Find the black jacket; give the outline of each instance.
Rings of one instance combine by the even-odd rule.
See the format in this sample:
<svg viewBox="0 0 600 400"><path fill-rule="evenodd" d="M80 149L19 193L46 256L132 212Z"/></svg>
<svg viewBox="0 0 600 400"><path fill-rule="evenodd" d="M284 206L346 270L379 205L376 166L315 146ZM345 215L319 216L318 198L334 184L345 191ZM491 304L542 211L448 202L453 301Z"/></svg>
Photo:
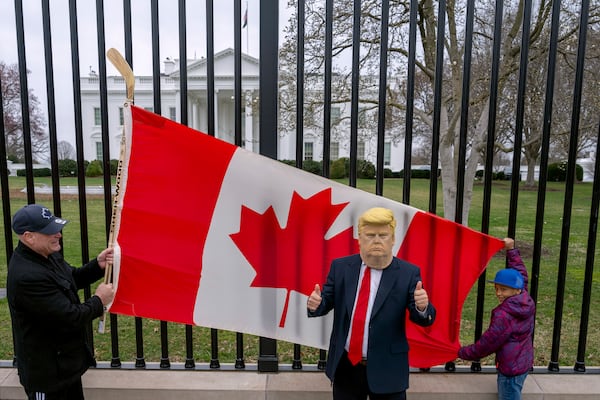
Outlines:
<svg viewBox="0 0 600 400"><path fill-rule="evenodd" d="M9 263L7 281L7 295L12 321L15 344L15 352L20 382L28 392L55 392L74 382L91 366L95 365L93 353L87 342L86 326L95 318L103 315L103 306L99 297L93 296L82 303L76 291L100 279L104 273L95 259L83 267L75 268L66 263L60 253L54 253L47 259L31 250L20 241Z"/></svg>

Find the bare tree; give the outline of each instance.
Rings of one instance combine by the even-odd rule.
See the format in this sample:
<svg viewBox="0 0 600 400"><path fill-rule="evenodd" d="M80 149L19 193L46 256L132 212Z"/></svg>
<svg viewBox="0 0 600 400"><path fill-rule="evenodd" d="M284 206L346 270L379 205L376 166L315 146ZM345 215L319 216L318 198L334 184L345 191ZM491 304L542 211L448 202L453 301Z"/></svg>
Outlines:
<svg viewBox="0 0 600 400"><path fill-rule="evenodd" d="M444 54L439 157L441 169L445 218L455 219L459 139L461 112L466 1L447 2ZM468 130L468 141L462 221L468 221L474 177L486 147L489 112L489 92L494 23L494 7L492 2L477 2L474 26ZM498 119L496 137L498 150L511 151L506 145L514 136L514 110L521 52L521 30L523 23L524 0L505 1L500 71L498 84L499 102L496 112ZM433 128L433 110L438 11L437 3L432 0L419 1L417 24L419 48L417 52L413 135L431 136ZM392 125L399 128L393 135L404 136L405 85L408 49L408 26L410 1L390 1L388 104L399 111L392 116ZM373 85L379 72L380 20L380 1L366 0L361 3L360 104L376 106L378 102ZM333 47L335 80L332 90L334 102L350 102L350 72L348 64L343 62L352 48L352 31L353 1L334 1ZM306 10L305 46L306 72L309 76L322 76L324 61L323 47L325 14L324 1L308 0ZM547 27L551 13L551 0L541 0L534 5L530 30L530 47L548 48ZM282 90L295 90L295 18L292 18L282 50L282 69L288 74L283 74ZM295 125L294 96L289 96L289 102L282 102L282 125L291 130ZM305 109L322 107L321 93L314 97L305 96ZM569 28L577 25L576 15L566 13L562 23ZM541 102L530 102L531 113L542 115ZM575 32L572 28L562 33L561 40Z"/></svg>
<svg viewBox="0 0 600 400"><path fill-rule="evenodd" d="M0 75L2 95L2 104L4 112L4 116L3 120L5 132L7 158L16 162L23 162L24 158L23 131L21 109L21 92L19 78L19 73L17 65L8 65L0 60ZM29 115L32 147L33 159L39 159L44 158L47 152L48 145L47 140L47 135L45 129L45 120L38 99L30 89L29 98Z"/></svg>
<svg viewBox="0 0 600 400"><path fill-rule="evenodd" d="M590 19L587 28L587 44L585 48L585 59L582 88L582 96L580 109L573 113L573 94L575 87L574 79L578 53L580 49L575 37L571 37L564 41L559 48L557 91L563 92L562 101L555 103L556 107L555 117L556 125L553 131L553 138L552 147L557 160L566 160L571 142L572 118L578 118L578 130L577 153L579 157L587 157L591 151L595 151L595 145L597 140L598 120L600 112L600 5L596 5L590 12Z"/></svg>
<svg viewBox="0 0 600 400"><path fill-rule="evenodd" d="M74 147L67 141L62 140L64 141L59 141L57 144L57 156L59 160L64 160L69 159L74 160L76 157L76 153Z"/></svg>

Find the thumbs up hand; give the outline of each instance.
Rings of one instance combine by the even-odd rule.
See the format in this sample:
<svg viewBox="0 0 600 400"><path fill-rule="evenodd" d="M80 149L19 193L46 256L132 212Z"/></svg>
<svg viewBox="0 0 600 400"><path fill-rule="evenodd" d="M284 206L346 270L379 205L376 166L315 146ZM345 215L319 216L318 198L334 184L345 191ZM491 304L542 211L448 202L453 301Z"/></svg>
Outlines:
<svg viewBox="0 0 600 400"><path fill-rule="evenodd" d="M426 310L429 303L427 293L423 287L422 281L418 281L415 288L414 294L414 298L417 310L421 312L425 311Z"/></svg>
<svg viewBox="0 0 600 400"><path fill-rule="evenodd" d="M307 307L311 312L313 312L317 309L320 304L322 300L321 294L321 290L319 284L316 284L315 287L308 300Z"/></svg>

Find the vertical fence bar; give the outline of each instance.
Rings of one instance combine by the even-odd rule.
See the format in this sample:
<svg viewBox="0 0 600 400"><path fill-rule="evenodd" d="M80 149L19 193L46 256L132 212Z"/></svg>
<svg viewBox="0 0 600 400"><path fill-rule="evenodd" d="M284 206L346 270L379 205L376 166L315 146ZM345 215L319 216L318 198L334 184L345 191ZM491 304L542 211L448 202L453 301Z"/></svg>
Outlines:
<svg viewBox="0 0 600 400"><path fill-rule="evenodd" d="M80 77L78 41L77 11L76 4L76 0L69 0L70 35L71 47L71 65L73 73L73 88L74 110L75 126L76 148L78 171L77 175L78 181L79 211L82 261L85 265L89 260L88 226L87 217L87 205L85 185L84 150L83 143L83 136L82 115ZM87 291L86 296L89 296L89 287L83 291Z"/></svg>
<svg viewBox="0 0 600 400"><path fill-rule="evenodd" d="M21 97L21 112L22 122L23 140L26 175L27 201L30 204L35 203L35 199L33 175L33 164L29 104L29 92L27 78L27 71L24 30L23 11L23 7L22 0L15 0L15 13L17 40L20 90Z"/></svg>
<svg viewBox="0 0 600 400"><path fill-rule="evenodd" d="M133 39L131 23L131 0L123 0L123 18L124 28L123 26L125 49L125 59L133 71L133 47L132 45ZM141 317L134 317L135 335L135 368L146 368L146 361L144 358L144 342L143 323ZM117 318L111 314L110 319L111 326L114 326L113 318L116 322ZM113 338L113 345L116 342L118 349L118 333ZM113 335L113 331L111 328L111 336ZM120 366L119 362L116 366Z"/></svg>
<svg viewBox="0 0 600 400"><path fill-rule="evenodd" d="M351 106L350 137L350 159L349 186L356 187L357 182L357 159L358 137L358 121L359 99L360 71L360 34L361 0L354 0L353 13L352 51Z"/></svg>
<svg viewBox="0 0 600 400"><path fill-rule="evenodd" d="M132 31L132 17L131 0L123 0L124 22L124 36L125 58L126 60L133 70Z"/></svg>
<svg viewBox="0 0 600 400"><path fill-rule="evenodd" d="M414 104L415 74L416 45L417 17L419 4L417 0L410 0L409 35L409 49L408 54L406 106L405 121L405 134L403 192L402 201L405 204L410 204L410 199L412 152L412 148L414 113Z"/></svg>
<svg viewBox="0 0 600 400"><path fill-rule="evenodd" d="M9 173L6 154L6 134L4 124L3 122L0 126L0 182L2 203L3 215L3 224L5 244L5 251L7 262L12 257L13 251L12 232L11 228L12 224L11 218L10 199L10 190L8 177ZM4 101L2 92L0 89L0 117L4 122ZM16 356L13 354L12 366L16 366ZM14 334L12 334L13 350L15 347ZM0 75L0 87L2 87L2 75ZM11 331L14 332L14 328L11 323Z"/></svg>
<svg viewBox="0 0 600 400"><path fill-rule="evenodd" d="M326 0L325 5L325 35L324 39L325 43L324 54L324 87L323 128L324 146L330 147L331 139L331 111L332 89L332 71L333 49L333 0ZM319 360L317 366L319 370L324 370L326 366L327 351L322 349L319 352ZM330 165L323 163L323 176L329 177Z"/></svg>
<svg viewBox="0 0 600 400"><path fill-rule="evenodd" d="M55 103L54 76L52 51L51 25L50 21L49 0L42 0L42 18L44 43L45 71L47 102L49 139L50 145L50 161L52 174L51 178L53 193L53 207L55 215L62 216L60 196L60 189L58 169L57 140L56 115Z"/></svg>
<svg viewBox="0 0 600 400"><path fill-rule="evenodd" d="M473 42L472 37L473 33L474 15L474 9L475 5L474 0L468 0L465 24L465 42L463 58L463 68L460 127L459 140L458 160L456 174L456 192L455 215L454 220L461 225L463 222L463 216L465 177L466 154L470 93L472 46ZM446 371L455 371L455 364L452 360L445 363ZM457 299L450 299L454 304ZM458 254L452 255L457 258ZM459 280L459 277L454 278Z"/></svg>
<svg viewBox="0 0 600 400"><path fill-rule="evenodd" d="M186 341L185 339L186 349L186 357L184 365L185 369L191 369L195 368L195 363L193 349L193 327L189 324L185 326L185 335Z"/></svg>
<svg viewBox="0 0 600 400"><path fill-rule="evenodd" d="M180 123L187 126L189 125L188 114L188 91L187 56L186 11L186 0L179 0L178 9L179 46L180 72ZM185 325L185 334L186 358L184 366L187 370L195 367L193 348L193 329L191 325Z"/></svg>
<svg viewBox="0 0 600 400"><path fill-rule="evenodd" d="M259 124L260 146L260 154L275 159L277 158L277 112L272 112L278 109L278 39L279 31L278 27L279 9L279 0L262 0L260 4L260 63L259 68L260 82L259 91L260 115ZM258 369L261 372L278 372L277 344L276 340L263 337L259 337L259 346Z"/></svg>
<svg viewBox="0 0 600 400"><path fill-rule="evenodd" d="M124 10L124 36L125 58L129 65L133 69L132 33L132 17L131 0L123 0ZM136 351L135 362L135 368L145 368L146 365L144 355L143 330L143 323L141 317L134 317ZM111 329L111 333L113 352L113 363L116 355L118 356L118 335L116 330ZM117 315L111 314L111 327L117 319ZM120 361L116 364L111 366L116 367L120 367Z"/></svg>
<svg viewBox="0 0 600 400"><path fill-rule="evenodd" d="M211 137L215 135L215 103L214 64L214 13L213 0L206 0L207 36L207 111L208 133Z"/></svg>
<svg viewBox="0 0 600 400"><path fill-rule="evenodd" d="M211 337L211 354L210 367L211 369L215 369L220 368L219 356L218 351L218 330L216 329L212 329L212 327L210 331Z"/></svg>
<svg viewBox="0 0 600 400"><path fill-rule="evenodd" d="M559 269L557 283L557 291L555 307L551 359L548 367L549 371L559 371L559 362L558 358L560 345L561 328L563 312L568 252L573 194L573 188L575 177L581 101L585 56L585 50L589 13L589 0L582 0L578 44L576 72L572 111L568 161L565 188L565 198L562 223L561 244L559 259Z"/></svg>
<svg viewBox="0 0 600 400"><path fill-rule="evenodd" d="M241 119L242 113L242 46L241 25L242 23L241 10L241 0L236 0L234 3L234 80L234 123L235 145L245 147L242 138L242 123Z"/></svg>
<svg viewBox="0 0 600 400"><path fill-rule="evenodd" d="M134 321L135 325L136 349L135 368L145 368L146 364L144 356L144 351L143 328L143 320L139 317L135 317Z"/></svg>
<svg viewBox="0 0 600 400"><path fill-rule="evenodd" d="M96 15L97 37L97 43L100 89L101 115L102 158L103 170L104 195L105 223L106 238L108 240L110 233L112 206L112 188L110 172L110 146L108 110L107 76L106 71L106 53L105 38L104 15L104 4L103 0L96 0Z"/></svg>
<svg viewBox="0 0 600 400"><path fill-rule="evenodd" d="M376 194L383 195L384 169L385 136L387 100L387 84L388 44L389 14L389 0L383 0L381 6L381 39L380 50L379 93L378 116L378 130L376 180Z"/></svg>
<svg viewBox="0 0 600 400"><path fill-rule="evenodd" d="M168 325L166 321L160 321L161 353L160 368L167 369L171 366L169 357L168 344Z"/></svg>
<svg viewBox="0 0 600 400"><path fill-rule="evenodd" d="M326 0L325 7L326 7L325 16L325 29L324 68L324 91L323 124L323 138L324 148L329 149L331 144L331 110L332 88L332 76L333 42L333 0ZM330 164L323 162L322 168L324 177L329 177L330 173ZM325 351L323 350L320 356L323 363L325 358Z"/></svg>
<svg viewBox="0 0 600 400"><path fill-rule="evenodd" d="M544 218L546 191L547 184L550 141L554 87L556 71L556 58L558 46L558 37L560 22L560 10L561 0L555 0L552 5L552 13L549 54L548 59L548 70L546 80L546 87L544 113L542 132L542 141L540 157L540 170L538 180L538 194L537 199L532 260L532 270L530 282L530 294L537 305L540 267L542 252L542 238L544 223ZM535 328L531 339L534 340L535 332Z"/></svg>
<svg viewBox="0 0 600 400"><path fill-rule="evenodd" d="M103 169L104 196L105 218L105 227L107 242L110 235L111 224L112 216L112 187L110 161L110 141L108 117L108 102L106 64L105 30L104 21L104 7L103 0L96 0L97 45L99 66L100 86L101 112L101 126ZM112 354L111 363L111 367L120 367L121 363L119 354L118 337L118 320L116 315L110 313Z"/></svg>
<svg viewBox="0 0 600 400"><path fill-rule="evenodd" d="M600 174L595 172L600 170L600 158L596 157L595 161L593 189L589 224L587 254L586 259L583 297L580 318L580 325L578 347L576 362L573 369L577 372L586 372L585 361L586 339L587 338L593 279L593 275L597 234L597 227L600 199ZM600 122L599 124L597 140L596 154L600 153Z"/></svg>
<svg viewBox="0 0 600 400"><path fill-rule="evenodd" d="M456 175L456 189L455 222L463 224L463 212L465 177L466 151L468 127L470 96L471 66L472 55L474 12L475 4L474 0L467 0L467 12L465 24L465 42L463 58L463 69L460 124L459 142L458 159Z"/></svg>
<svg viewBox="0 0 600 400"><path fill-rule="evenodd" d="M437 197L438 177L439 155L439 144L441 121L442 95L444 63L444 47L447 3L446 0L440 0L438 4L438 20L436 34L436 57L435 70L434 93L433 125L432 134L432 147L430 173L429 213L437 214ZM406 167L404 173L406 176Z"/></svg>
<svg viewBox="0 0 600 400"><path fill-rule="evenodd" d="M151 34L152 38L151 40L152 44L152 63L153 85L153 110L155 114L162 115L161 106L161 95L160 62L159 17L159 4L158 0L151 0L151 22L152 30ZM185 60L180 60L180 68L186 66Z"/></svg>
<svg viewBox="0 0 600 400"><path fill-rule="evenodd" d="M159 115L162 115L161 104L161 88L160 65L160 52L159 29L159 7L158 0L151 0L151 14L152 36L152 52L153 86L153 112ZM166 321L160 321L161 349L161 353L160 368L170 368L170 364L168 348L168 330Z"/></svg>
<svg viewBox="0 0 600 400"><path fill-rule="evenodd" d="M6 154L6 135L4 123L0 124L0 182L2 203L3 215L3 222L4 238L6 259L9 260L12 256L14 248L13 247L11 226L12 226L10 203L10 190L8 177L9 173ZM0 117L4 122L4 101L2 92L0 89ZM0 85L2 85L2 75L0 75Z"/></svg>
<svg viewBox="0 0 600 400"><path fill-rule="evenodd" d="M524 2L520 58L519 79L517 99L517 107L515 121L515 133L512 166L511 188L510 197L508 229L507 235L515 239L518 198L518 190L520 182L520 170L524 115L524 106L526 90L527 72L529 54L530 26L532 1L528 0Z"/></svg>
<svg viewBox="0 0 600 400"><path fill-rule="evenodd" d="M76 0L69 0L69 7L70 28L71 50L71 62L73 74L73 90L75 125L76 149L78 168L78 184L80 232L82 263L84 264L89 261L89 251L88 230L87 207L84 160L83 133L82 120L79 61L78 40L77 17ZM84 287L84 298L89 298L91 294L90 286ZM87 333L90 338L92 337L92 328L90 323L87 329Z"/></svg>
<svg viewBox="0 0 600 400"><path fill-rule="evenodd" d="M243 346L244 338L243 334L238 332L237 334L236 332L236 352L235 369L245 369L245 363L243 353L244 355L244 348Z"/></svg>
<svg viewBox="0 0 600 400"><path fill-rule="evenodd" d="M503 7L504 3L503 0L496 0L495 9L494 37L493 41L492 60L492 65L490 81L490 95L489 102L485 165L484 174L484 191L482 217L482 232L488 233L489 229L489 220L490 216L492 172L495 141L498 88L501 42L502 36ZM485 295L486 275L485 268L478 280L474 341L475 342L481 337L483 328L483 316ZM471 371L477 372L481 371L481 364L479 359L471 363Z"/></svg>
<svg viewBox="0 0 600 400"><path fill-rule="evenodd" d="M305 0L299 0L297 7L297 49L296 53L297 57L296 62L296 147L296 162L295 164L297 168L302 168L303 162L304 123L304 48ZM322 167L325 172L325 164L329 164L329 156L330 152L326 151L329 144L324 143Z"/></svg>
<svg viewBox="0 0 600 400"><path fill-rule="evenodd" d="M212 0L206 0L206 78L207 82L206 91L206 100L208 115L208 134L214 137L215 133L215 65L214 30L214 9ZM210 329L211 345L211 353L210 368L220 368L218 348L218 332L214 329ZM236 368L244 368L243 351L243 347L240 349L240 343L243 343L243 337L239 333L237 336L238 352L236 363Z"/></svg>
<svg viewBox="0 0 600 400"><path fill-rule="evenodd" d="M295 166L301 169L303 164L304 119L304 50L305 0L299 0L297 6L297 25L296 80L296 158ZM292 369L302 369L301 350L301 346L294 343ZM324 143L323 150L322 171L329 171L328 166L326 169L325 165L329 165L330 159L330 145Z"/></svg>
<svg viewBox="0 0 600 400"><path fill-rule="evenodd" d="M187 57L187 46L186 23L186 0L179 0L178 9L179 56L180 90L180 123L187 126L189 125L188 112L188 80Z"/></svg>

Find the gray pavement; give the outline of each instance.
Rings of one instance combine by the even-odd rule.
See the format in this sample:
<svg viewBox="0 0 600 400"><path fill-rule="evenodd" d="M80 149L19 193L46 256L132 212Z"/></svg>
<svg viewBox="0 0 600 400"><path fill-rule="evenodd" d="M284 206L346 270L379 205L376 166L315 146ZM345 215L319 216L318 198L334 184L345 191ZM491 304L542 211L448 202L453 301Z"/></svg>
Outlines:
<svg viewBox="0 0 600 400"><path fill-rule="evenodd" d="M296 372L288 370L272 374L249 371L219 370L215 371L207 370L192 371L183 369L159 370L150 365L147 370L101 368L89 370L83 377L85 395L87 400L114 398L123 400L136 399L152 400L177 398L183 400L191 399L266 400L328 400L332 398L330 383L322 371ZM457 369L456 373L434 372L411 372L408 400L496 400L496 374L491 372L471 373ZM596 400L600 398L600 372L582 374L568 373L533 373L527 378L523 391L523 400ZM25 400L25 395L19 383L15 368L0 367L0 400Z"/></svg>

